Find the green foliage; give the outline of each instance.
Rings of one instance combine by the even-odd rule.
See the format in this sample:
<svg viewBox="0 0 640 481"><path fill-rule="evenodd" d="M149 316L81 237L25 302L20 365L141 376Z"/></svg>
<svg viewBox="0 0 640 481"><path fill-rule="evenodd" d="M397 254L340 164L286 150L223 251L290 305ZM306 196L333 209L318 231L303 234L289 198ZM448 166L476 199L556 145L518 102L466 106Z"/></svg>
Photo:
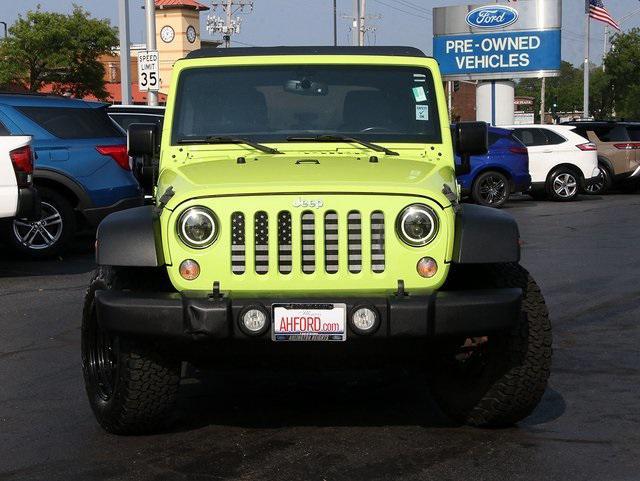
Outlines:
<svg viewBox="0 0 640 481"><path fill-rule="evenodd" d="M79 97L90 94L103 99L107 96L104 86L104 67L98 60L99 56L108 52L118 42L116 30L111 26L109 20L92 19L88 12L75 4L71 15L42 11L39 6L35 11L29 11L24 17L20 16L9 29L9 37L0 43L0 85L18 84L35 93L45 84L53 84L54 93L62 93L68 92Z"/></svg>
<svg viewBox="0 0 640 481"><path fill-rule="evenodd" d="M612 42L612 49L605 59L606 72L610 76L616 113L619 118L639 119L640 115L640 78L638 74L640 70L640 28L635 28L624 34L616 35Z"/></svg>
<svg viewBox="0 0 640 481"><path fill-rule="evenodd" d="M583 69L574 67L570 62L562 61L559 77L547 78L546 83L545 105L547 112L551 110L554 99L557 99L557 112L570 112L582 110L583 102ZM613 107L613 98L611 94L611 78L608 72L603 72L602 68L591 66L590 72L590 106L593 115L599 118L606 118L611 115ZM516 95L534 97L534 106L537 117L540 108L541 88L541 79L523 79L516 85Z"/></svg>

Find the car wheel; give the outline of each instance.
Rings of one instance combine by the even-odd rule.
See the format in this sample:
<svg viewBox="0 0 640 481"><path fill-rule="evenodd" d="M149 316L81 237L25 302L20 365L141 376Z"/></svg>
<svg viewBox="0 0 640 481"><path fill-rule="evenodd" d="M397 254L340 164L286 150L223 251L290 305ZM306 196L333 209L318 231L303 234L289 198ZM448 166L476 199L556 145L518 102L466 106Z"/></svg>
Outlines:
<svg viewBox="0 0 640 481"><path fill-rule="evenodd" d="M524 268L514 263L504 264L455 266L450 273L445 289L522 288L523 295L519 320L510 330L452 339L435 348L430 375L430 385L434 398L444 413L457 422L474 426L495 427L511 425L527 417L539 403L545 390L550 373L552 353L552 341L551 326L545 301L537 284Z"/></svg>
<svg viewBox="0 0 640 481"><path fill-rule="evenodd" d="M489 171L481 174L474 183L472 190L472 199L478 204L486 206L498 208L502 207L509 197L510 191L510 186L509 181L505 175L499 172Z"/></svg>
<svg viewBox="0 0 640 481"><path fill-rule="evenodd" d="M176 401L180 377L180 361L160 352L153 343L116 335L101 328L96 319L95 293L99 290L139 289L145 282L137 276L130 276L126 269L117 269L109 267L98 267L86 295L83 313L81 341L82 363L86 391L92 409L98 422L106 431L116 434L142 434L156 431L167 424L168 417Z"/></svg>
<svg viewBox="0 0 640 481"><path fill-rule="evenodd" d="M592 195L597 195L604 194L610 187L612 182L611 180L611 176L607 168L599 164L599 171L598 180L593 184L585 188L585 193Z"/></svg>
<svg viewBox="0 0 640 481"><path fill-rule="evenodd" d="M546 192L550 199L556 201L570 201L575 199L579 191L578 177L572 170L561 168L553 171L549 176L546 183Z"/></svg>
<svg viewBox="0 0 640 481"><path fill-rule="evenodd" d="M41 201L41 216L38 220L14 219L7 225L5 235L11 247L20 252L35 258L45 258L58 254L74 237L76 230L75 214L72 205L64 196L53 190L46 188L38 188Z"/></svg>

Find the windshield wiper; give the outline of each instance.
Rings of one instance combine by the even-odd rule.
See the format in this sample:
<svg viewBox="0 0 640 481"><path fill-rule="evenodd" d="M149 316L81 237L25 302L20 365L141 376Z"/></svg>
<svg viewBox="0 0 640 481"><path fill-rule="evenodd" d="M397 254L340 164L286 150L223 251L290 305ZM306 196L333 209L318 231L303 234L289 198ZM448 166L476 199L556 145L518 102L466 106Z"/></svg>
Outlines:
<svg viewBox="0 0 640 481"><path fill-rule="evenodd" d="M241 137L217 136L207 136L197 137L184 137L177 140L178 144L196 144L200 143L213 144L244 144L262 152L270 154L282 154L279 150L267 146Z"/></svg>
<svg viewBox="0 0 640 481"><path fill-rule="evenodd" d="M330 142L343 142L356 143L368 148L377 152L382 152L388 155L399 155L398 153L383 146L350 136L330 135L319 135L317 136L297 136L287 137L287 141L307 141Z"/></svg>

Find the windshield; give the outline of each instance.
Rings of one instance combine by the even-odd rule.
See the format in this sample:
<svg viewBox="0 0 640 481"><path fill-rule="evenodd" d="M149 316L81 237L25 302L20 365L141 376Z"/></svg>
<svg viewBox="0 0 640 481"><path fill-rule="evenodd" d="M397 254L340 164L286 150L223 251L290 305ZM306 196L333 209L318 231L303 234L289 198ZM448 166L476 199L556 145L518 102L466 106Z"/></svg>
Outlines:
<svg viewBox="0 0 640 481"><path fill-rule="evenodd" d="M172 130L172 143L211 136L227 136L240 137L257 142L284 141L288 138L321 135L334 135L355 137L372 142L406 142L441 143L439 119L432 76L427 69L413 67L308 65L302 66L270 66L263 67L212 67L188 69L182 72L179 81Z"/></svg>

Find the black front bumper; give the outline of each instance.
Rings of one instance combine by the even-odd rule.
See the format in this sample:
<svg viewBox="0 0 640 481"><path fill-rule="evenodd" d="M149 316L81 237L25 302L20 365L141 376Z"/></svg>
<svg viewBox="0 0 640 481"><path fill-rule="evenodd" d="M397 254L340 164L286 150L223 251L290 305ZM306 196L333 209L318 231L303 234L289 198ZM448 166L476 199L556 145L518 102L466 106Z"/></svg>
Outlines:
<svg viewBox="0 0 640 481"><path fill-rule="evenodd" d="M235 299L229 298L189 297L177 293L167 294L113 291L96 291L97 318L100 325L108 331L125 334L192 341L211 339L257 339L244 333L239 326L239 318L242 311L249 306L259 305L272 312L272 304L293 303L343 303L347 305L348 320L353 309L362 306L374 307L379 314L380 324L374 334L360 335L348 325L347 340L370 338L426 338L436 336L485 334L492 331L508 329L520 319L522 292L519 288L503 288L465 291L443 291L425 295L408 296L329 298L303 298ZM256 338L267 340L272 339L270 329Z"/></svg>

